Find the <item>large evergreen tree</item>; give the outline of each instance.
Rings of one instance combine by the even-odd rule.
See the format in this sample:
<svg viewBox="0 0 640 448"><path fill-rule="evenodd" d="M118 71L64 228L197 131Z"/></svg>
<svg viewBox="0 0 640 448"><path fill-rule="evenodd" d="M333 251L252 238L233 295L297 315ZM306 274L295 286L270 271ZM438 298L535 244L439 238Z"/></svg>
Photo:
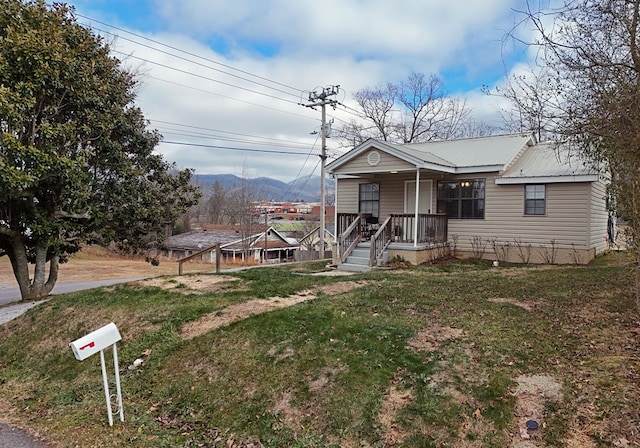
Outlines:
<svg viewBox="0 0 640 448"><path fill-rule="evenodd" d="M116 243L121 249L134 252L145 248L150 237L162 235L162 227L171 223L197 199L197 193L190 185L191 171L176 172L154 150L161 136L148 128L141 111L134 105L136 78L109 54L109 48L101 38L76 22L73 11L63 4L48 5L43 1L0 0L0 256L9 256L23 299L47 296L57 281L59 263L86 243ZM35 265L33 275L29 272L29 264Z"/></svg>

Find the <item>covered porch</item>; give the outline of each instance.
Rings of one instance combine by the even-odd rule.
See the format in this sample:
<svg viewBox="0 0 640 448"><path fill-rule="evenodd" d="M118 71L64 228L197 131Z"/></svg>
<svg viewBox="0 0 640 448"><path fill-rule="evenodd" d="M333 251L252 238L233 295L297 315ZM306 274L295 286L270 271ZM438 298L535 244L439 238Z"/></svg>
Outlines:
<svg viewBox="0 0 640 448"><path fill-rule="evenodd" d="M330 164L328 170L336 180L335 206L336 236L333 263L338 265L344 264L357 247L358 258L362 259L365 249L369 251L367 265L371 267L384 264L385 260L397 257L414 264L418 264L448 255L448 218L447 201L439 201L438 190L441 181L456 177L456 168L443 159L432 154L379 141L368 140Z"/></svg>
<svg viewBox="0 0 640 448"><path fill-rule="evenodd" d="M345 264L356 249L368 251L368 267L373 267L379 265L392 258L399 257L413 264L418 264L448 255L448 220L446 214L402 213L392 213L382 220L369 214L355 213L338 213L336 216L337 236L333 253L333 265Z"/></svg>

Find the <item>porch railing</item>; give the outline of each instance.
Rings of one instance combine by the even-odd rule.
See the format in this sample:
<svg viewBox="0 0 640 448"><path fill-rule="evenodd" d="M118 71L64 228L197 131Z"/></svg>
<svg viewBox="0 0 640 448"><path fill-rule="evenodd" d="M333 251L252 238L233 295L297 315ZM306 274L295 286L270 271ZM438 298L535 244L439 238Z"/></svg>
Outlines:
<svg viewBox="0 0 640 448"><path fill-rule="evenodd" d="M389 216L371 238L369 267L375 266L379 257L383 254L384 251L391 242L391 216Z"/></svg>
<svg viewBox="0 0 640 448"><path fill-rule="evenodd" d="M446 243L448 238L448 220L446 214L419 214L417 220L417 233L414 238L416 218L414 214L391 214L385 224L381 225L379 230L384 229L389 225L390 237L391 242L402 243L428 244L437 243ZM349 227L350 232L357 231L361 234L366 234L368 230L366 220L361 218L359 214L351 213L353 214L338 214L337 219L337 234L340 238L345 232ZM342 247L339 247L340 255L342 255ZM350 226L354 223L354 227ZM351 240L354 236L350 236Z"/></svg>
<svg viewBox="0 0 640 448"><path fill-rule="evenodd" d="M343 220L338 219L338 229L345 229L338 233L337 244L337 259L339 264L344 263L347 258L360 241L362 237L361 220L359 215L351 215L348 217L343 217ZM341 226L347 226L345 227L339 227Z"/></svg>
<svg viewBox="0 0 640 448"><path fill-rule="evenodd" d="M446 243L448 238L448 219L446 214L419 214L417 218L417 233L416 235L416 218L414 214L390 214L391 238L393 242L402 243L430 244L437 243Z"/></svg>
<svg viewBox="0 0 640 448"><path fill-rule="evenodd" d="M448 217L444 214L418 214L417 221L414 214L390 214L372 235L371 224L359 214L337 214L337 242L335 263L344 263L353 250L364 237L371 240L369 266L374 266L385 249L392 243L398 243L420 245L446 243L448 238Z"/></svg>

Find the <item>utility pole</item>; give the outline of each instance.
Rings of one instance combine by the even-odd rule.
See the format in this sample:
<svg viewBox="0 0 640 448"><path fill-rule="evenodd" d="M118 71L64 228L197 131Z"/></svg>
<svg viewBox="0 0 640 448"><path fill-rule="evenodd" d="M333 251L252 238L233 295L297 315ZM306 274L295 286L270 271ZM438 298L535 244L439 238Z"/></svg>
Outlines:
<svg viewBox="0 0 640 448"><path fill-rule="evenodd" d="M313 109L317 106L321 106L321 152L320 156L321 160L320 207L319 251L319 259L325 259L325 238L326 216L326 193L325 168L327 156L326 153L326 140L328 132L328 128L326 118L326 106L330 105L335 109L338 101L329 97L335 97L339 90L339 85L334 85L315 90L309 93L309 104L304 105Z"/></svg>

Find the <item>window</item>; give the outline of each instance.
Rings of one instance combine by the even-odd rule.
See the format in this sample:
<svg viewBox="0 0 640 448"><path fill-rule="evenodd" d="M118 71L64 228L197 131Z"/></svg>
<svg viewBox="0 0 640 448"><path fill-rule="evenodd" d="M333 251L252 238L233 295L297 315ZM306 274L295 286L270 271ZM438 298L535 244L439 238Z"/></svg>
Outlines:
<svg viewBox="0 0 640 448"><path fill-rule="evenodd" d="M525 200L524 215L545 215L546 211L546 198L545 185L525 185Z"/></svg>
<svg viewBox="0 0 640 448"><path fill-rule="evenodd" d="M375 217L379 217L379 184L375 183L369 183L367 184L359 184L359 213L365 213L370 214Z"/></svg>
<svg viewBox="0 0 640 448"><path fill-rule="evenodd" d="M445 213L449 218L460 219L484 219L485 193L485 179L467 179L469 180L449 181L439 181L437 188L437 207L438 213Z"/></svg>

